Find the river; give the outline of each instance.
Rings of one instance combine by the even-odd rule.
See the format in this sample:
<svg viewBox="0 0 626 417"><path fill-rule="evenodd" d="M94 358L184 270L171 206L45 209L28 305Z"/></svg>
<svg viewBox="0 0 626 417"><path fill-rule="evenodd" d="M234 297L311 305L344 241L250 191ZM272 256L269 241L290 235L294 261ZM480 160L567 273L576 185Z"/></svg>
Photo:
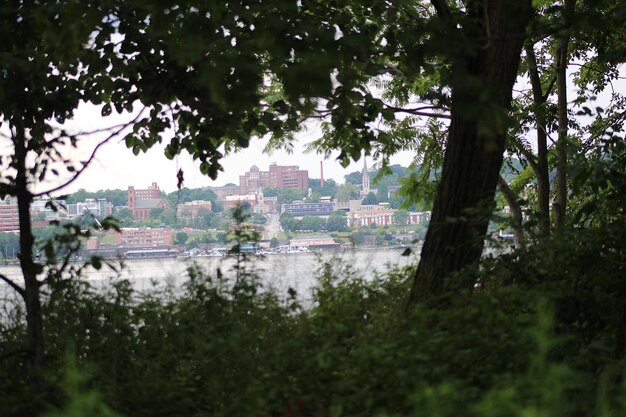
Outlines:
<svg viewBox="0 0 626 417"><path fill-rule="evenodd" d="M273 288L280 292L284 292L289 288L294 288L301 298L308 299L316 281L316 273L321 266L320 257L322 262L337 258L345 265L351 267L362 277L371 278L377 273L382 273L392 268L416 262L415 257L402 256L403 249L370 249L323 253L319 256L312 253L284 254L269 255L255 260L253 267L258 272L263 286ZM99 271L90 269L82 277L97 286L106 284L111 278L128 279L136 290L143 291L153 288L155 284L160 285L168 284L178 286L187 279L187 269L192 263L196 263L209 273L214 273L218 267L224 274L234 276L232 260L216 257L199 257L197 258L172 258L127 260L119 276L105 266ZM0 273L22 283L21 271L17 265L1 265ZM10 290L6 284L0 282L0 296L7 294Z"/></svg>

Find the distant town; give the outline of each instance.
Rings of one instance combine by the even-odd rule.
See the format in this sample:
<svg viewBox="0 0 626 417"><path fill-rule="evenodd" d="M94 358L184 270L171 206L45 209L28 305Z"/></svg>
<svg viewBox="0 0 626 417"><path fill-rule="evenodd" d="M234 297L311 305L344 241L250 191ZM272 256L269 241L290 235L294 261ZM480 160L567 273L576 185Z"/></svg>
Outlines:
<svg viewBox="0 0 626 417"><path fill-rule="evenodd" d="M310 178L308 170L301 170L298 166L271 164L266 171L254 165L239 177L239 185L234 184L196 189L185 188L168 194L162 191L156 181L143 189L137 184L128 185L127 190L104 190L93 193L83 190L56 200L35 200L30 208L35 235L50 235L50 227L69 221L85 223L97 229L103 219L111 215L121 222L121 231L100 231L85 241L82 255L122 256L129 259L136 258L190 256L223 256L227 250L228 232L233 225L232 210L237 207L243 207L248 217L248 226L257 231L262 238L248 249L268 253L288 253L335 249L350 246L404 246L414 244L423 236L430 217L430 211L402 209L403 199L398 195L399 181L407 168L392 166L393 175L380 175L374 187L373 174L364 161L363 170L346 175L344 184L324 179L323 166L320 162L320 178ZM0 201L0 248L4 259L16 258L18 251L19 219L17 201L8 196Z"/></svg>

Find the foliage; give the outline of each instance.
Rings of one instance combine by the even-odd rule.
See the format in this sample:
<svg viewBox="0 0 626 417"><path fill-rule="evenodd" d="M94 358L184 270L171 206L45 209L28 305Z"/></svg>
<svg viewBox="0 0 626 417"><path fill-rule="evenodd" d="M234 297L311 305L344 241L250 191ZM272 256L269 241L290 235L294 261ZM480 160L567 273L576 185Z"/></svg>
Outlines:
<svg viewBox="0 0 626 417"><path fill-rule="evenodd" d="M403 225L407 225L408 223L409 218L409 214L406 210L402 209L395 211L393 218L394 220L394 224L402 226Z"/></svg>
<svg viewBox="0 0 626 417"><path fill-rule="evenodd" d="M250 222L251 222L258 225L262 225L267 223L267 219L265 215L259 213L255 213L250 216Z"/></svg>
<svg viewBox="0 0 626 417"><path fill-rule="evenodd" d="M2 255L3 260L10 258L15 258L19 251L19 237L16 233L8 232L0 232L0 251Z"/></svg>
<svg viewBox="0 0 626 417"><path fill-rule="evenodd" d="M67 204L82 202L89 198L96 200L100 198L103 198L110 202L115 206L126 206L127 202L128 194L127 190L113 189L100 190L93 192L86 191L85 189L80 189L73 193L66 195L65 199Z"/></svg>
<svg viewBox="0 0 626 417"><path fill-rule="evenodd" d="M149 213L149 214L150 219L157 220L155 219L160 219L163 214L164 214L165 210L162 208L152 208Z"/></svg>
<svg viewBox="0 0 626 417"><path fill-rule="evenodd" d="M279 220L282 229L286 231L291 231L295 230L296 221L295 217L291 214L287 212L285 212L280 215Z"/></svg>
<svg viewBox="0 0 626 417"><path fill-rule="evenodd" d="M171 207L175 207L179 204L198 200L201 201L210 201L212 205L211 204L212 211L217 213L221 211L221 204L217 199L216 194L208 188L201 188L191 189L184 187L179 190L167 194L165 198L169 202Z"/></svg>
<svg viewBox="0 0 626 417"><path fill-rule="evenodd" d="M56 415L70 415L75 406L93 404L126 416L259 415L333 413L349 416L366 415L522 416L539 415L575 417L581 415L617 416L625 413L626 365L624 358L625 288L624 284L623 226L572 232L576 235L529 248L530 254L513 253L487 263L480 276L481 287L446 300L447 307L418 305L414 311L405 312L409 270L396 270L371 280L363 280L352 266L332 259L320 260L317 284L312 293L312 302L305 309L299 301L309 296L286 289L261 291L258 283L236 287L229 274L212 274L192 265L182 290L159 286L138 293L128 281L115 281L97 290L87 282L68 282L55 288L45 302L50 362L45 383L50 387L32 398L22 360L0 360L0 388L4 394L0 412L3 416L40 415L53 402ZM25 335L19 309L13 313L18 319L0 321L0 356L10 354ZM89 374L90 387L67 380L70 375ZM69 394L58 399L58 387Z"/></svg>
<svg viewBox="0 0 626 417"><path fill-rule="evenodd" d="M376 195L374 192L370 192L368 195L363 198L362 203L364 205L376 205L378 204L378 200Z"/></svg>
<svg viewBox="0 0 626 417"><path fill-rule="evenodd" d="M176 237L176 243L181 245L186 243L189 237L190 236L186 233L181 231L181 232L176 233L175 239Z"/></svg>
<svg viewBox="0 0 626 417"><path fill-rule="evenodd" d="M240 206L238 206L230 210L233 218L233 223L227 235L227 244L232 245L227 253L227 258L231 258L235 260L233 267L236 276L235 287L235 291L241 289L245 292L252 291L252 295L256 290L258 278L253 268L253 263L260 256L255 253L258 249L258 242L260 239L260 234L257 230L249 225L250 211Z"/></svg>
<svg viewBox="0 0 626 417"><path fill-rule="evenodd" d="M297 200L303 200L306 195L306 190L301 189L297 188L267 188L263 190L264 196L272 197L276 195L278 202L278 207L282 206L282 204L292 203Z"/></svg>
<svg viewBox="0 0 626 417"><path fill-rule="evenodd" d="M335 195L335 199L339 202L346 202L353 199L357 199L359 196L359 191L356 185L348 183L346 183L339 186Z"/></svg>
<svg viewBox="0 0 626 417"><path fill-rule="evenodd" d="M327 196L334 197L337 190L338 184L332 179L326 179L324 182L324 187L321 187L321 179L309 178L309 187L313 193L319 194L321 196Z"/></svg>
<svg viewBox="0 0 626 417"><path fill-rule="evenodd" d="M340 210L332 213L328 218L326 224L326 230L330 231L339 232L343 232L348 230L347 220L347 216L345 212Z"/></svg>

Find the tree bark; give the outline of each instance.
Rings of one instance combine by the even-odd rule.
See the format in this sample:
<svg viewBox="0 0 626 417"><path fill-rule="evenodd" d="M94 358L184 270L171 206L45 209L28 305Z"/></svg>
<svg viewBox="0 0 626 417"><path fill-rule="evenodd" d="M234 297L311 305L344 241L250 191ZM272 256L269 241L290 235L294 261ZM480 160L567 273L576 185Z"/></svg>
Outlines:
<svg viewBox="0 0 626 417"><path fill-rule="evenodd" d="M452 95L451 120L442 174L419 264L413 279L408 306L450 290L472 289L475 283L475 275L482 252L484 240L493 206L496 186L503 159L506 131L506 126L496 124L505 119L511 103L513 85L517 75L523 42L532 9L530 0L486 0L467 3L468 19L462 29L469 42L477 47L452 57ZM461 271L465 273L446 281L453 273Z"/></svg>
<svg viewBox="0 0 626 417"><path fill-rule="evenodd" d="M44 345L43 322L40 295L40 284L37 278L38 272L38 265L34 262L33 255L34 238L32 232L30 208L33 197L28 188L28 173L26 165L27 147L24 124L20 113L13 118L12 123L15 129L15 134L13 138L15 154L15 167L16 171L15 186L15 193L18 203L19 224L20 232L20 264L24 279L24 298L26 310L27 331L31 364L35 370L42 368L44 361Z"/></svg>
<svg viewBox="0 0 626 417"><path fill-rule="evenodd" d="M568 51L570 36L569 31L565 31L558 39L555 55L556 60L558 131L558 137L556 147L556 153L557 157L556 166L556 195L554 207L555 218L554 219L556 232L562 231L564 227L566 219L567 199L567 172L568 122L567 83ZM564 7L564 15L565 25L569 26L574 9L575 4L575 0L565 0Z"/></svg>
<svg viewBox="0 0 626 417"><path fill-rule="evenodd" d="M544 94L538 69L535 52L532 45L526 45L525 48L527 58L529 65L529 72L532 89L537 132L537 164L533 166L537 179L537 188L539 221L538 222L540 234L545 237L549 236L550 232L550 193L547 140L547 124L545 110L545 106L547 99L547 94Z"/></svg>

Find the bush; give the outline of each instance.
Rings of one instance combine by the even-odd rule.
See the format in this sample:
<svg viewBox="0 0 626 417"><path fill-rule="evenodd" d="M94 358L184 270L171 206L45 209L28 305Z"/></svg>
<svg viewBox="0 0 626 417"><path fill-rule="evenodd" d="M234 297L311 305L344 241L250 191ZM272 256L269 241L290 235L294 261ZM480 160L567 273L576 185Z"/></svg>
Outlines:
<svg viewBox="0 0 626 417"><path fill-rule="evenodd" d="M406 311L405 300L413 270L399 269L366 281L351 266L333 259L319 263L319 282L305 309L292 289L284 293L261 289L252 272L236 284L228 275L208 273L193 265L182 290L161 286L139 293L125 280L96 291L88 282L66 282L54 288L45 302L47 352L46 387L34 396L27 366L23 360L0 360L0 416L39 415L52 404L61 414L81 397L59 395L67 368L66 352L73 352L78 367L91 375L91 385L99 390L99 409L130 416L388 415L431 416L618 416L626 413L624 367L626 309L624 275L623 227L583 232L531 246L526 253L512 253L486 263L475 290ZM0 358L19 358L18 349L26 338L22 311L8 307L0 325ZM84 395L93 395L87 386Z"/></svg>

